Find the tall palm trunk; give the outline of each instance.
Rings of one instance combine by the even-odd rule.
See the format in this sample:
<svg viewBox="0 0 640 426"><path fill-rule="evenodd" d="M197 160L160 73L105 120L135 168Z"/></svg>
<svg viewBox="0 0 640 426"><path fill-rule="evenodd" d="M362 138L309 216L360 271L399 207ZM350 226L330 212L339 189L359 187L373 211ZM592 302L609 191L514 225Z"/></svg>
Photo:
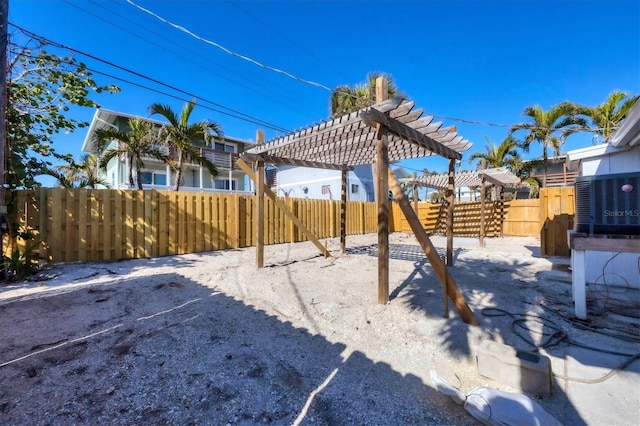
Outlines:
<svg viewBox="0 0 640 426"><path fill-rule="evenodd" d="M178 162L174 188L175 191L179 191L180 184L182 179L183 167L183 154L182 150L178 150Z"/></svg>

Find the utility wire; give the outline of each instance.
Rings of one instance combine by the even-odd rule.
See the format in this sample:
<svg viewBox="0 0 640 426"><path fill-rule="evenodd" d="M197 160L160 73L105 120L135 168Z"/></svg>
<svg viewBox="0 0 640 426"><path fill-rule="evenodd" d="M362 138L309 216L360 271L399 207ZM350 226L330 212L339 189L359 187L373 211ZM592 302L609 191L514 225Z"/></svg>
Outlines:
<svg viewBox="0 0 640 426"><path fill-rule="evenodd" d="M87 0L92 4L114 15L121 21L125 21L131 23L133 27L137 27L152 34L155 38L164 40L168 43L172 44L189 53L193 56L187 56L174 50L171 50L166 47L109 20L82 7L72 3L68 0L64 0L64 2L77 9L95 18L103 21L150 44L159 48L159 49L175 55L229 82L273 101L293 111L304 114L304 111L281 102L280 99L285 98L300 107L305 106L295 98L286 96L287 90L276 91L256 81L252 81L255 85L278 96L276 97L267 95L239 81L229 77L237 74L237 70L232 70L193 50L187 48L177 43L172 39L141 25L137 22L92 0ZM194 61L194 56L211 63L217 67L227 71L226 75L203 65L202 61Z"/></svg>
<svg viewBox="0 0 640 426"><path fill-rule="evenodd" d="M281 74L298 81L332 92L332 89L322 84L302 78L280 69L267 65L261 63L247 56L236 53L217 43L200 36L183 27L172 22L160 16L149 10L142 7L130 0L125 1L135 7L154 17L168 25L181 31L203 42L219 49L230 55L251 63L268 70Z"/></svg>
<svg viewBox="0 0 640 426"><path fill-rule="evenodd" d="M190 99L180 97L176 95L166 92L125 79L90 67L85 68L95 74L101 75L134 86L175 99L186 102ZM273 130L285 132L287 129L272 127L268 123L260 121L252 121L244 117L234 115L206 105L199 105L201 108L220 113L238 119L267 127ZM73 65L71 62L62 60L61 62L69 65ZM22 47L14 43L10 43L12 46L20 48ZM36 58L34 55L24 55L27 57Z"/></svg>
<svg viewBox="0 0 640 426"><path fill-rule="evenodd" d="M236 115L232 115L226 112L220 111L220 113L236 118L245 117L247 121L251 120L252 123L261 123L274 130L282 131L286 133L290 132L288 129L272 124L257 118L233 109L199 96L153 78L106 60L100 58L96 56L50 40L25 29L10 22L11 25L44 44L46 44L73 52L90 58L136 76L155 83L191 97L199 99L210 104L224 109Z"/></svg>

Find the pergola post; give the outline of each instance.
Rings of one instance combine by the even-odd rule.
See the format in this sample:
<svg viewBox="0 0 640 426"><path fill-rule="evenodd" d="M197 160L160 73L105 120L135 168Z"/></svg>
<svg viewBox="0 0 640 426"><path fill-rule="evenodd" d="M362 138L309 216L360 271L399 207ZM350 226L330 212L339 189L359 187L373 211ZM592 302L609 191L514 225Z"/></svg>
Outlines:
<svg viewBox="0 0 640 426"><path fill-rule="evenodd" d="M447 265L453 266L453 225L454 209L455 187L455 159L450 159L449 162L447 195L447 201L446 232L447 243L446 252Z"/></svg>
<svg viewBox="0 0 640 426"><path fill-rule="evenodd" d="M388 140L385 128L379 122L376 126L376 180L377 184L376 189L376 200L378 204L378 304L387 304L389 300L389 252L388 247L389 235L389 208L388 185L388 177L387 170L389 166L388 153ZM388 91L388 87L387 80L383 77L378 77L376 81L376 102L381 102L387 99Z"/></svg>
<svg viewBox="0 0 640 426"><path fill-rule="evenodd" d="M486 200L485 191L485 176L482 172L481 179L480 189L481 193L480 195L481 205L481 212L480 229L479 242L481 247L484 247L485 227L485 198ZM481 162L481 168L483 171L486 167L486 161L483 159Z"/></svg>
<svg viewBox="0 0 640 426"><path fill-rule="evenodd" d="M256 182L256 199L257 207L255 215L256 233L256 263L258 268L263 268L264 264L264 194L265 186L264 165L264 161L257 161ZM264 132L261 130L257 130L256 135L256 144L261 146L264 142Z"/></svg>
<svg viewBox="0 0 640 426"><path fill-rule="evenodd" d="M416 181L417 179L417 172L413 171L413 181L414 179L413 186L413 195L414 209L416 213L416 214L419 218L418 210L419 208L417 192L418 190L418 186Z"/></svg>
<svg viewBox="0 0 640 426"><path fill-rule="evenodd" d="M504 194L504 186L500 185L499 189L500 207L500 238L503 238L504 234L503 233L505 215L504 212L504 201L505 203Z"/></svg>
<svg viewBox="0 0 640 426"><path fill-rule="evenodd" d="M347 196L347 174L348 172L346 168L343 168L341 172L341 194L340 217L340 242L341 252L344 253L346 252L346 218Z"/></svg>

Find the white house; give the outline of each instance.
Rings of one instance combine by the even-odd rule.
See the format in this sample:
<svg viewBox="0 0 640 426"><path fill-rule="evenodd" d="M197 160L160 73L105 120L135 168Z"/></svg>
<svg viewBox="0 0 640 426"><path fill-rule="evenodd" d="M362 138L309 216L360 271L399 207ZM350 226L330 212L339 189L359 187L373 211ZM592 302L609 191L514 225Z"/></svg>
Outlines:
<svg viewBox="0 0 640 426"><path fill-rule="evenodd" d="M272 188L279 196L287 196L299 198L326 199L341 200L341 171L291 166L277 166L275 174L276 174ZM351 201L374 201L374 191L371 165L354 166L354 170L347 172L347 199Z"/></svg>
<svg viewBox="0 0 640 426"><path fill-rule="evenodd" d="M179 189L186 191L215 192L244 192L248 193L252 191L249 180L246 176L235 164L239 153L254 146L253 142L232 137L224 136L224 138L215 139L212 147L200 147L201 155L209 159L216 167L219 175L212 177L207 169L198 164L185 164L183 172L183 181ZM82 151L87 153L98 152L94 140L94 136L97 129L108 127L120 130L126 130L130 118L141 118L158 126L166 125L166 123L148 118L138 117L124 113L97 108L82 146ZM175 182L175 173L169 166L158 160L150 158L144 161L145 166L141 174L144 189L172 190ZM128 158L114 158L107 166L106 170L100 170L99 175L111 188L124 189L130 189L128 171ZM115 147L117 142L113 141L106 148Z"/></svg>
<svg viewBox="0 0 640 426"><path fill-rule="evenodd" d="M580 176L595 176L640 173L640 101L634 107L618 130L617 130L609 143L574 150L567 153L567 161L569 169L579 171ZM584 252L586 268L585 273L587 283L607 284L640 288L639 253L628 253L593 251ZM639 206L631 206L631 211L638 212ZM640 249L640 236L633 235L632 238L636 238ZM640 187L634 189L640 192Z"/></svg>

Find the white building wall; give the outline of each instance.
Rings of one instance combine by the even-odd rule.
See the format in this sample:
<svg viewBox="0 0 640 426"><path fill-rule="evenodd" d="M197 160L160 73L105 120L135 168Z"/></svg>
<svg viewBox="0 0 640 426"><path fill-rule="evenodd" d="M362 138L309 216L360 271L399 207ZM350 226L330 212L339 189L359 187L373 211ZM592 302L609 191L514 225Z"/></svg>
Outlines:
<svg viewBox="0 0 640 426"><path fill-rule="evenodd" d="M585 255L586 271L586 279L588 283L603 284L625 287L640 288L640 255L632 253L621 253L609 252L587 251ZM588 176L640 172L640 145L628 150L614 152L596 157L581 159L581 176Z"/></svg>
<svg viewBox="0 0 640 426"><path fill-rule="evenodd" d="M277 176L277 195L301 198L341 200L341 171L289 166L279 166ZM370 165L356 167L347 173L347 199L351 201L374 201L372 172Z"/></svg>
<svg viewBox="0 0 640 426"><path fill-rule="evenodd" d="M609 154L599 157L588 158L582 160L582 176L604 175L608 174L627 173L640 171L640 145L634 149Z"/></svg>

